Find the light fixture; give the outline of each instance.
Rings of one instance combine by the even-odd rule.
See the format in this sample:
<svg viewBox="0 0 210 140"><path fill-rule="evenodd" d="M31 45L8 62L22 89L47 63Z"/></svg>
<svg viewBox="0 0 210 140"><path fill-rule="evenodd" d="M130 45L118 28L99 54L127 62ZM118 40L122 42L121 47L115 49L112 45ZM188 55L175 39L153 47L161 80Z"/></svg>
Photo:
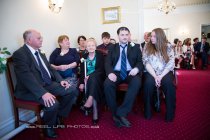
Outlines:
<svg viewBox="0 0 210 140"><path fill-rule="evenodd" d="M52 12L57 13L59 13L60 12L64 2L64 0L48 0L49 4L49 8Z"/></svg>
<svg viewBox="0 0 210 140"><path fill-rule="evenodd" d="M166 14L167 14L175 9L176 9L176 7L175 3L171 0L161 0L159 1L158 10L165 13Z"/></svg>

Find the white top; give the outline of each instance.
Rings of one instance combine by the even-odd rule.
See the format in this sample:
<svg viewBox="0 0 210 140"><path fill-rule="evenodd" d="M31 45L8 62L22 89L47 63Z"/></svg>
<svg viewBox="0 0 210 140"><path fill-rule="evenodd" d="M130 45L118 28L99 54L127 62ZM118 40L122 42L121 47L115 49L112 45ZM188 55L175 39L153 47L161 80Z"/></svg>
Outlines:
<svg viewBox="0 0 210 140"><path fill-rule="evenodd" d="M166 63L163 58L159 53L154 54L156 55L151 54L153 55L147 55L146 50L145 48L142 59L143 61L144 66L146 67L146 64L149 63L152 67L154 70L156 74L157 75L161 75L164 70L164 69L168 69L169 71L173 71L175 66L175 59L173 47L171 44L168 44L167 53L169 57L169 61Z"/></svg>

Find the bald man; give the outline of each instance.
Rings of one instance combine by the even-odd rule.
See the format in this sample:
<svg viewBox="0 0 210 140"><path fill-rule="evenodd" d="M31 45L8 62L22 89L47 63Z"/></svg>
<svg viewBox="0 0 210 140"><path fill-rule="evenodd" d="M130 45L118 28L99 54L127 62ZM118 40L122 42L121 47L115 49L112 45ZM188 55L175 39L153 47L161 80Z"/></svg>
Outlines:
<svg viewBox="0 0 210 140"><path fill-rule="evenodd" d="M151 36L151 32L145 32L144 35L144 42L141 43L141 47L140 48L143 53L143 50L145 46L150 40Z"/></svg>
<svg viewBox="0 0 210 140"><path fill-rule="evenodd" d="M50 65L45 55L41 53L39 49L42 47L42 37L40 33L35 30L31 29L24 32L23 35L24 42L24 46L15 51L12 57L14 62L14 68L17 78L17 84L15 90L15 96L20 99L38 102L43 105L44 114L43 119L44 124L48 126L45 130L45 135L50 138L56 138L57 134L53 128L63 117L67 117L70 111L72 106L75 102L77 98L78 93L77 89L71 87L68 82L63 80L59 74ZM59 97L59 100L56 98Z"/></svg>

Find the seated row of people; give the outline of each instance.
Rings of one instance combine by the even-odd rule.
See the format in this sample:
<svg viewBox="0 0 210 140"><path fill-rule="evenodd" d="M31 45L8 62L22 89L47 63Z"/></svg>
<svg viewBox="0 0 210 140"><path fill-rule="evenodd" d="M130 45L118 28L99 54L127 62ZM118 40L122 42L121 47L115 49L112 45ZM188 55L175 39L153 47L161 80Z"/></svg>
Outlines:
<svg viewBox="0 0 210 140"><path fill-rule="evenodd" d="M42 38L40 33L35 30L26 30L23 35L25 43L24 46L17 50L12 56L14 61L15 71L18 79L15 91L15 97L26 100L32 100L41 103L44 108L44 115L43 120L45 124L49 126L45 131L46 136L53 138L58 137L53 127L59 123L62 117L67 117L78 95L78 89L74 86L70 86L68 78L76 73L76 67L80 64L81 74L79 82L79 88L81 91L85 90L87 100L81 109L84 111L90 110L90 108L95 103L100 103L104 94L108 106L111 111L114 124L118 127L131 127L131 123L127 118L128 115L132 108L135 99L141 87L143 88L144 94L144 113L146 119L151 119L152 115L151 107L152 101L152 95L155 88L161 85L166 97L166 111L165 120L168 122L172 122L175 116L176 98L176 90L174 85L172 72L175 66L174 57L174 53L172 45L168 44L164 31L160 28L154 29L151 33L151 41L148 42L143 53L143 58L139 45L129 42L130 38L130 30L126 27L120 27L117 31L119 42L110 46L105 57L97 49L95 39L88 39L86 42L86 52L81 56L86 60L85 65L79 61L79 55L76 50L77 49L70 48L70 45L68 36L59 36L58 41L60 48L55 49L50 57L50 64L39 49L42 45ZM121 83L128 83L128 88L123 101L119 107L116 101L116 92L117 86ZM98 120L97 108L95 108L95 114L93 114L93 123L96 124ZM144 81L142 77L144 68L145 68ZM85 39L82 37L77 41L82 45L80 40ZM56 99L58 95L60 98Z"/></svg>
<svg viewBox="0 0 210 140"><path fill-rule="evenodd" d="M197 42L192 45L191 44L191 39L189 38L185 39L183 45L181 40L176 39L174 43L175 43L174 49L175 51L175 57L178 61L176 68L180 68L181 67L181 63L184 62L186 68L190 68L190 65L192 65L192 69L196 69L195 65L195 61L199 62L200 58L202 62L202 69L206 69L207 68L208 52L210 48L208 41L207 43L206 40L207 39L206 37L202 37L202 41L200 42L198 42L198 38L193 41Z"/></svg>

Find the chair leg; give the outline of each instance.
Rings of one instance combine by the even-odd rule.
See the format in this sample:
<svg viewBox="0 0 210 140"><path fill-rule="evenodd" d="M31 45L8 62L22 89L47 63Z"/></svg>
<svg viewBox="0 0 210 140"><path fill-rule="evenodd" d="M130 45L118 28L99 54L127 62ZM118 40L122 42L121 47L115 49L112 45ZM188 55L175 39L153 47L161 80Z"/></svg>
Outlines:
<svg viewBox="0 0 210 140"><path fill-rule="evenodd" d="M15 124L15 128L19 127L19 115L18 108L14 107L14 112Z"/></svg>
<svg viewBox="0 0 210 140"><path fill-rule="evenodd" d="M38 112L35 112L35 114L37 117L37 123L38 125L42 125L42 122L39 110ZM44 139L44 137L43 128L41 127L39 128L40 132L40 139Z"/></svg>

